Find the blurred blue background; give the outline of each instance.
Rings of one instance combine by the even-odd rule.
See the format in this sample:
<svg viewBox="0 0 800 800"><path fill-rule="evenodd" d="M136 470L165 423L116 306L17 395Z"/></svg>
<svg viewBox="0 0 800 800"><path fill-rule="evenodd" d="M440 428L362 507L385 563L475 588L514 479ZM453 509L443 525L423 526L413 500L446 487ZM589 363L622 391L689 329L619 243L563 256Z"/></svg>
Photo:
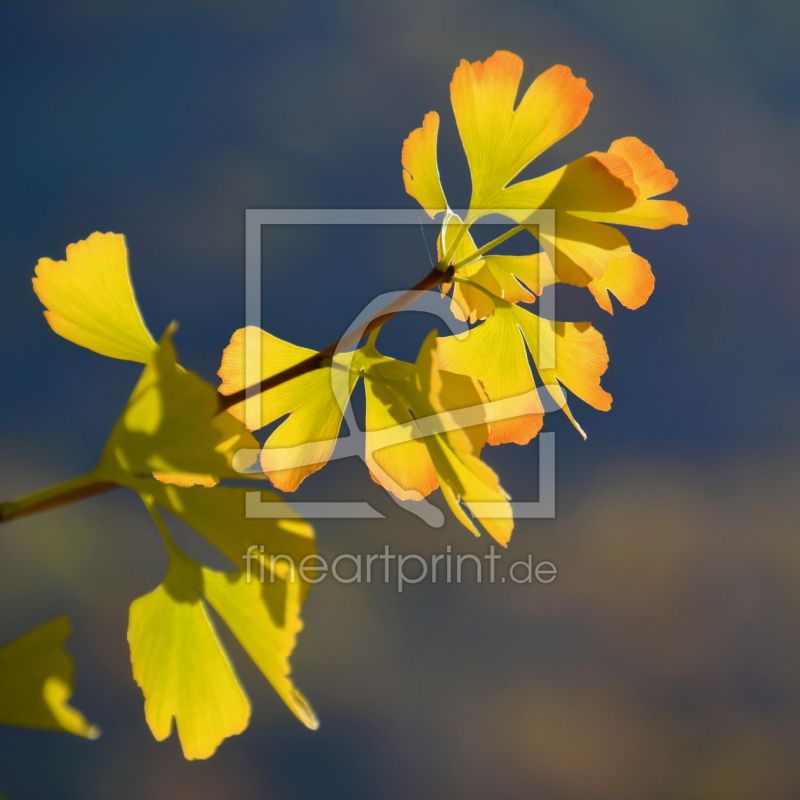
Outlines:
<svg viewBox="0 0 800 800"><path fill-rule="evenodd" d="M557 62L586 78L595 98L585 123L533 165L541 173L630 134L650 144L681 180L671 196L689 206L690 225L656 232L631 229L631 244L654 266L657 290L645 308L608 317L576 290L558 293L559 318L592 320L607 338L612 363L603 383L616 399L606 415L575 402L574 412L590 436L584 443L561 418L545 421L557 433L558 518L519 523L508 557L551 559L560 573L551 586L417 585L398 595L392 587L322 584L311 592L294 661L296 679L323 719L319 733L303 730L235 646L230 648L254 704L254 722L205 763L184 762L175 737L158 745L145 726L140 692L131 679L125 632L129 602L158 585L166 563L158 537L134 498L118 492L4 526L0 538L0 642L60 613L70 613L77 670L75 703L105 730L96 743L51 733L0 728L0 790L12 800L43 798L442 798L789 800L800 796L800 538L798 534L798 191L800 180L800 8L795 2L434 2L423 3L4 3L0 8L2 143L0 150L0 361L2 365L0 497L6 499L90 469L139 372L137 365L104 359L52 334L29 284L38 257L63 258L65 246L97 230L126 234L140 307L156 335L175 318L182 361L212 381L229 335L244 322L244 210L251 207L414 208L402 185L401 142L430 109L443 116L442 173L453 206L467 202L469 180L449 107L448 84L458 59L482 60L498 49L512 50L526 61L523 85ZM430 268L418 229L271 229L264 237L264 328L301 345L323 347L379 292L409 287ZM305 483L301 498L367 499L387 515L386 521L317 523L322 553L395 551L485 553L488 543L451 524L435 531L399 509L372 483L362 463L339 461ZM535 499L537 448L496 447L487 457L514 498ZM429 322L410 314L381 337L393 356L412 358Z"/></svg>

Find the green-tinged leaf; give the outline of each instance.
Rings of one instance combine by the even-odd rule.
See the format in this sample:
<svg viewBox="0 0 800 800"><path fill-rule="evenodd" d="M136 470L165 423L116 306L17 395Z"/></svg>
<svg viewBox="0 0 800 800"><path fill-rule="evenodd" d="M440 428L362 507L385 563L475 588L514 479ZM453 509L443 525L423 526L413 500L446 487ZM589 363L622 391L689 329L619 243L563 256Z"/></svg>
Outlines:
<svg viewBox="0 0 800 800"><path fill-rule="evenodd" d="M0 724L64 731L88 738L97 738L100 729L89 724L82 714L68 703L72 693L72 663L63 646L70 633L70 625L67 617L59 617L36 628L0 649Z"/></svg>
<svg viewBox="0 0 800 800"><path fill-rule="evenodd" d="M132 487L145 494L150 494L160 506L179 518L199 533L231 561L239 569L247 569L247 554L251 553L251 570L260 577L262 562L266 576L273 570L283 583L290 563L299 566L306 557L316 552L313 527L299 516L293 509L272 492L255 492L247 489L228 487L215 487L213 491L200 487L165 486L151 480L138 482ZM247 515L247 494L257 494L258 505L270 503L269 510L276 516L267 518ZM305 591L305 584L301 583L301 592Z"/></svg>
<svg viewBox="0 0 800 800"><path fill-rule="evenodd" d="M210 757L225 738L242 732L249 722L250 705L215 631L206 609L195 589L201 568L177 552L171 552L169 568L164 582L154 591L138 599L131 604L128 635L134 677L144 693L146 719L155 738L160 741L170 736L174 717L185 757L190 760Z"/></svg>
<svg viewBox="0 0 800 800"><path fill-rule="evenodd" d="M315 730L319 723L308 701L295 687L290 677L291 671L289 657L294 648L297 633L302 629L300 614L300 600L301 582L297 578L271 582L269 577L262 585L254 574L248 583L246 573L228 574L202 569L203 595L227 625L281 698L304 725ZM276 621L272 611L277 606L283 606L283 617Z"/></svg>
<svg viewBox="0 0 800 800"><path fill-rule="evenodd" d="M163 534L171 558L168 574L161 588L132 604L129 636L135 678L145 693L147 722L158 740L168 737L174 716L186 758L209 757L225 737L241 732L248 725L249 705L207 615L204 600L212 606L294 714L311 729L319 725L306 699L293 687L289 658L302 625L300 607L305 589L299 568L304 557L313 552L313 530L301 520L245 519L245 491L237 489L162 486L152 481L140 481L139 492ZM256 556L248 569L225 573L203 568L175 548L156 509L156 502L192 525L237 564L249 552ZM270 568L270 554L279 557L274 569Z"/></svg>
<svg viewBox="0 0 800 800"><path fill-rule="evenodd" d="M165 482L180 483L182 477L186 482L213 483L221 476L242 477L234 468L233 461L237 451L243 448L255 450L259 445L239 421L226 412L219 413L217 392L197 375L178 366L171 338L174 327L170 326L162 338L159 347L144 370L122 414L111 433L96 473L99 478L126 484L134 477L157 473Z"/></svg>

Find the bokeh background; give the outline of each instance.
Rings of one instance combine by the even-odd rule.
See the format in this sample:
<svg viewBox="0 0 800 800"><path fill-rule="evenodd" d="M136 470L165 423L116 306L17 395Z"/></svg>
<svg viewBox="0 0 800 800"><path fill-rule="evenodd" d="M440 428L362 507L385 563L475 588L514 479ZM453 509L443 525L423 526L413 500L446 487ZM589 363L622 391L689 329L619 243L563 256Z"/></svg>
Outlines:
<svg viewBox="0 0 800 800"><path fill-rule="evenodd" d="M588 442L552 414L545 425L557 435L558 518L519 523L508 557L552 560L560 574L551 586L419 584L399 595L392 586L322 584L310 593L294 674L323 720L316 734L298 724L234 643L230 649L255 706L252 726L205 763L184 762L175 737L158 745L145 726L140 692L131 679L125 634L128 604L157 585L166 563L158 537L134 498L120 491L5 526L0 531L0 642L62 612L73 619L77 706L105 730L98 742L34 731L0 729L0 790L11 799L208 798L471 798L561 800L787 800L800 796L800 599L798 355L797 338L800 153L800 8L795 2L451 2L377 3L3 3L0 7L0 203L0 433L0 497L9 498L90 469L138 373L138 366L102 358L53 335L29 284L38 257L62 258L65 246L97 230L126 234L140 306L154 333L178 318L182 361L213 380L221 351L244 315L244 209L251 207L414 208L403 189L399 159L402 140L432 108L443 114L442 170L452 204L467 202L468 180L449 106L448 83L459 59L484 59L497 49L511 49L526 60L525 84L555 62L587 79L596 99L584 124L536 162L540 173L630 134L652 145L681 180L673 196L690 207L690 225L658 232L631 230L631 243L654 265L657 292L642 310L607 316L576 290L558 293L560 318L594 320L607 338L612 363L603 383L616 397L608 415L575 403ZM272 229L264 239L264 324L272 333L306 346L323 347L379 292L408 287L429 269L419 229ZM396 551L485 553L489 545L452 524L436 531L397 507L373 484L361 462L339 461L304 484L301 499L366 499L386 514L386 521L321 522L316 525L322 553ZM488 456L514 498L536 499L537 448L497 447ZM384 334L391 355L412 357L429 321L409 314Z"/></svg>

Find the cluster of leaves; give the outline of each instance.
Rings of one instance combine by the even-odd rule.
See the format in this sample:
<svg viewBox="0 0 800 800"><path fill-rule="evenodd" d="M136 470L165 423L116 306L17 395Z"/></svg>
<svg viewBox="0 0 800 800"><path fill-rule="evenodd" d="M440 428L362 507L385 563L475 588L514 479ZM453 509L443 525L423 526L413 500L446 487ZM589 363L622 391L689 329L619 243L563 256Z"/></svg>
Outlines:
<svg viewBox="0 0 800 800"><path fill-rule="evenodd" d="M474 534L478 531L462 510L460 500L498 543L507 544L514 526L507 498L494 472L478 459L484 444L527 443L541 430L544 414L540 387L562 408L585 438L569 408L564 387L595 408L609 411L612 398L599 384L609 362L604 339L590 324L546 320L526 309L547 286L560 282L587 287L602 308L613 314L609 292L632 310L644 304L655 286L649 263L632 251L625 236L606 222L656 229L687 221L686 209L678 202L652 199L675 186L676 179L650 148L635 138L617 139L606 152L594 152L542 177L511 183L536 157L582 122L592 97L584 82L560 65L537 77L515 108L523 64L518 56L501 50L483 63L460 62L451 84L451 100L472 177L471 203L463 221L447 204L437 165L438 114L430 112L404 142L402 157L406 189L430 215L444 214L438 242L439 268L454 271L441 290L450 296L453 315L474 325L467 334L427 339L414 365L378 353L375 333L361 348L333 359L327 366L262 395L260 403L240 402L229 409L253 431L290 415L268 438L261 453L261 467L277 489L289 492L327 462L333 450L345 406L358 378L364 376L366 397L366 461L373 479L401 499L420 499L439 487L453 512ZM220 393L232 394L313 354L261 330L237 330L222 357ZM519 224L506 234L478 248L469 229L482 218L499 212ZM545 250L521 256L488 254L502 240L524 230L539 238ZM554 231L536 221L542 208L554 212Z"/></svg>
<svg viewBox="0 0 800 800"><path fill-rule="evenodd" d="M68 247L66 261L39 260L33 285L53 330L73 342L107 356L143 363L144 370L92 473L70 484L70 491L101 485L127 486L140 496L165 543L170 562L163 584L131 605L128 635L134 677L144 692L146 720L157 740L169 737L174 717L186 758L209 757L224 738L244 730L251 708L207 611L212 607L296 716L309 727L318 726L312 709L290 680L289 658L301 627L300 610L307 588L299 574L272 566L270 555L287 554L298 563L314 551L314 532L274 493L262 498L280 504L273 519L245 517L245 489L219 484L222 479L267 477L281 492L290 492L330 460L350 396L362 378L366 396L365 459L373 479L401 500L419 500L439 488L457 520L478 536L477 521L499 544L507 545L513 530L512 508L495 472L480 459L484 446L529 442L542 428L546 392L582 433L568 405L565 389L599 410L609 410L612 398L599 384L609 362L603 337L589 324L547 320L526 309L547 286L560 282L587 287L602 308L612 313L610 293L630 309L643 305L655 285L650 267L611 223L657 228L686 221L686 210L677 202L655 199L677 182L651 149L634 137L615 141L606 152L594 152L542 177L511 183L538 155L581 123L592 94L566 67L556 66L539 76L516 105L523 64L516 55L500 51L482 63L461 62L451 84L452 105L472 176L472 198L463 219L448 206L437 171L438 114L431 112L403 144L405 188L431 216L443 214L438 246L441 290L450 297L453 314L471 325L466 335L427 335L414 364L392 358L377 350L378 326L359 348L341 348L328 359L255 328L236 330L222 357L218 390L178 364L171 325L157 344L144 324L132 289L124 237L101 232ZM18 682L26 691L0 695L0 722L62 728L85 736L93 729L68 705L69 667L60 647L67 628L58 620L0 651L0 688ZM162 516L164 511L190 525L231 561L235 568L225 574L201 566L175 546ZM479 248L469 230L482 217L500 212L516 224L506 234ZM310 367L271 388L236 402L221 401L305 361ZM501 241L518 233L534 235L534 253L522 256L490 254ZM273 579L248 582L241 563L249 549ZM0 506L0 517L12 517L26 509L25 499ZM250 432L281 420L261 448ZM539 223L542 208L554 212L555 230ZM19 668L38 654L42 657L36 669Z"/></svg>

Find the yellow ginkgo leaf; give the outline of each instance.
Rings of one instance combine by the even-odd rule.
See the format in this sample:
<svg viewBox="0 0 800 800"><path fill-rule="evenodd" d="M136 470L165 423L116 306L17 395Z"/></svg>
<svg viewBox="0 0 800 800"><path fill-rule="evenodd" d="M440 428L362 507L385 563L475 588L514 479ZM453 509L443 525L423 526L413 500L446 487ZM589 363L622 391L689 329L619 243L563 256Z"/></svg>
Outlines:
<svg viewBox="0 0 800 800"><path fill-rule="evenodd" d="M558 282L554 270L545 253L535 253L521 256L488 254L484 259L487 268L500 288L499 296L510 303L532 303L535 299L535 295L541 295L544 288ZM484 283L478 275L470 279L485 286L489 291L493 291L491 285Z"/></svg>
<svg viewBox="0 0 800 800"><path fill-rule="evenodd" d="M532 302L543 287L559 281L589 288L602 307L611 312L610 292L629 308L639 308L648 298L655 284L648 262L631 252L626 236L601 222L655 228L687 223L686 209L678 202L653 198L673 188L677 180L651 149L633 136L614 141L607 152L594 152L546 175L511 183L532 160L582 122L592 96L582 79L575 78L567 67L556 66L539 75L517 104L517 98L523 65L519 56L500 50L483 62L461 62L451 82L451 100L472 177L472 195L466 221L471 224L491 211L499 211L523 225L542 242L550 258L538 253L527 257L487 255L457 270L460 275L508 302ZM453 219L440 183L436 151L440 117L432 111L404 143L403 159L405 189L431 213L446 210L442 233L444 237ZM494 307L488 296L465 284L453 288L453 312L459 317L473 322L487 318ZM456 254L448 252L447 265L456 265L474 244L466 233Z"/></svg>
<svg viewBox="0 0 800 800"><path fill-rule="evenodd" d="M541 424L542 405L538 399L528 361L529 351L544 386L585 439L585 434L575 420L567 404L561 383L587 403L600 410L610 410L612 396L600 387L600 378L607 369L608 355L602 335L588 323L571 323L545 320L518 306L502 303L488 320L462 336L443 337L438 343L437 358L442 368L454 371L465 371L482 382L491 401L489 414L490 444L511 441L523 443L529 440L528 433L536 434Z"/></svg>
<svg viewBox="0 0 800 800"><path fill-rule="evenodd" d="M217 487L212 492L200 487L163 486L151 481L139 481L131 486L142 494L150 494L160 506L190 526L214 546L239 569L246 569L248 560L252 560L252 573L261 575L261 561L267 576L273 570L282 581L288 578L288 564L300 565L306 557L316 552L313 527L272 492L259 492L259 503L274 503L274 516L267 518L247 516L247 497L253 490L231 487ZM301 581L301 595L307 586Z"/></svg>
<svg viewBox="0 0 800 800"><path fill-rule="evenodd" d="M343 354L336 359L335 369L324 366L260 394L258 398L232 406L230 412L253 431L289 415L268 438L261 453L261 466L276 488L286 492L294 491L305 478L325 465L332 454L341 425L344 411L357 376L348 370L352 354ZM224 352L219 372L222 382L219 391L226 396L300 363L316 351L294 345L256 328L237 329Z"/></svg>
<svg viewBox="0 0 800 800"><path fill-rule="evenodd" d="M366 398L365 427L365 459L370 475L374 481L402 500L420 500L438 487L438 478L424 442L415 437L417 430L414 420L401 396L387 382L367 378L364 385ZM408 380L410 366L404 362L396 362L373 368L371 372L400 381Z"/></svg>
<svg viewBox="0 0 800 800"><path fill-rule="evenodd" d="M441 184L437 160L437 144L439 125L439 115L435 112L430 112L424 118L422 126L414 130L404 142L402 152L403 177L406 191L415 198L432 218L437 213L447 209L447 204Z"/></svg>
<svg viewBox="0 0 800 800"><path fill-rule="evenodd" d="M92 739L99 735L99 728L88 723L84 716L67 702L72 694L72 663L63 646L70 633L70 625L67 617L59 617L44 624L0 648L0 724L64 731Z"/></svg>
<svg viewBox="0 0 800 800"><path fill-rule="evenodd" d="M412 373L406 383L398 385L397 389L414 413L415 421L432 463L445 499L456 517L469 530L478 536L478 531L461 506L460 501L499 544L506 547L513 529L513 517L507 495L500 485L497 475L476 456L476 449L463 421L458 419L458 415L448 409L442 399L443 389L442 374L435 364L436 331L432 331L422 345Z"/></svg>
<svg viewBox="0 0 800 800"><path fill-rule="evenodd" d="M531 222L528 228L539 240L551 246L554 254L554 272L561 282L584 286L590 281L601 276L612 258L626 255L630 250L627 238L617 229L578 217L573 211L612 212L631 207L636 203L639 193L629 161L616 154L595 152L541 177L513 184L498 195L497 203L508 210L507 214L519 223ZM533 219L530 214L541 209L553 212L554 225L550 225L545 218Z"/></svg>
<svg viewBox="0 0 800 800"><path fill-rule="evenodd" d="M99 478L125 484L133 477L140 477L155 473L171 483L179 481L212 484L220 476L241 476L232 463L239 449L254 451L259 445L240 422L228 413L219 413L217 393L210 384L178 365L171 337L174 327L170 326L143 372L122 414L113 429L96 472Z"/></svg>
<svg viewBox="0 0 800 800"><path fill-rule="evenodd" d="M195 584L202 581L200 567L173 550L166 579L156 590L138 599L131 604L128 634L134 678L144 693L146 720L155 738L160 742L170 736L174 717L185 758L202 759L211 756L225 738L242 732L249 723L250 704L236 676L226 653L218 639L209 615L195 588Z"/></svg>
<svg viewBox="0 0 800 800"><path fill-rule="evenodd" d="M592 280L587 287L602 308L613 315L613 308L609 294L613 294L624 306L632 310L640 307L646 303L654 289L655 281L649 262L632 252L625 256L612 258L609 265L600 278Z"/></svg>
<svg viewBox="0 0 800 800"><path fill-rule="evenodd" d="M611 409L612 396L600 386L600 380L608 366L608 355L604 339L600 333L587 322L574 323L546 320L518 307L513 307L512 312L519 325L540 377L545 388L585 438L585 434L575 421L569 410L561 384L586 403L602 412Z"/></svg>
<svg viewBox="0 0 800 800"><path fill-rule="evenodd" d="M626 159L631 166L634 178L640 190L639 200L632 208L615 212L572 212L577 216L596 221L658 229L677 224L687 224L688 215L685 207L678 202L651 198L671 190L678 182L673 172L667 169L652 149L635 137L628 137L614 141L608 151ZM623 305L631 309L639 308L647 301L653 290L655 281L649 264L645 259L631 252L626 256L613 258L605 272L590 282L588 287L600 306L610 313L614 313L609 293L614 294Z"/></svg>
<svg viewBox="0 0 800 800"><path fill-rule="evenodd" d="M494 445L510 442L524 445L537 435L542 426L544 410L533 379L519 326L511 313L504 306L495 310L489 320L472 329L462 338L451 336L439 338L437 353L438 364L442 369L461 374L475 376L482 384L491 402L488 412L489 434L488 443Z"/></svg>
<svg viewBox="0 0 800 800"><path fill-rule="evenodd" d="M249 705L207 615L204 600L214 608L286 704L304 724L313 729L319 725L311 706L291 682L289 658L301 627L300 607L304 590L300 569L293 569L309 551L309 539L267 520L260 520L260 536L247 536L246 526L220 519L220 509L213 511L214 519L200 521L200 516L210 508L207 495L218 497L228 512L232 501L245 498L239 490L162 487L142 497L163 535L171 559L166 579L159 589L132 604L129 634L134 674L145 695L147 720L157 740L168 737L174 716L186 758L208 758L224 738L243 731L249 718ZM158 502L191 524L230 557L241 546L236 562L253 551L259 555L258 538L269 541L270 530L281 533L261 557L276 555L292 565L292 569L279 575L277 569L267 573L256 568L224 573L204 568L179 551L172 543L153 502ZM206 662L201 669L191 663L194 658ZM233 519L244 517L242 504ZM210 533L215 521L221 526Z"/></svg>
<svg viewBox="0 0 800 800"><path fill-rule="evenodd" d="M497 196L520 171L544 151L580 124L587 112L592 96L583 79L575 78L566 66L555 66L538 76L515 108L523 67L522 58L505 51L498 51L484 62L469 63L462 60L454 75L451 85L451 100L469 164L473 187L470 209L494 208Z"/></svg>
<svg viewBox="0 0 800 800"><path fill-rule="evenodd" d="M291 671L289 657L294 648L296 636L302 628L299 611L301 586L299 578L274 583L268 580L261 584L252 576L248 583L245 572L226 574L203 569L203 596L220 616L281 698L302 723L312 730L318 728L319 722L308 701L295 687L290 677ZM283 608L282 618L276 620L274 614L275 607Z"/></svg>
<svg viewBox="0 0 800 800"><path fill-rule="evenodd" d="M511 217L520 223L528 221L529 211L542 208L571 213L580 211L603 212L625 209L634 205L640 195L640 189L636 183L631 165L624 157L614 153L593 152L545 175L513 184L498 194L497 207L507 208Z"/></svg>
<svg viewBox="0 0 800 800"><path fill-rule="evenodd" d="M479 257L471 259L478 249L470 232L463 230L464 223L457 214L449 212L444 221L437 242L438 257L441 261L447 255L450 264L466 263L457 270L459 277L467 278L486 287L491 293L499 295L502 290L494 275L487 267L484 259ZM451 310L456 319L472 322L489 317L495 305L487 294L467 284L454 282L442 284L441 290L446 296L452 288Z"/></svg>
<svg viewBox="0 0 800 800"><path fill-rule="evenodd" d="M144 323L137 304L130 278L125 237L119 234L95 232L85 240L67 246L66 261L55 261L43 257L37 264L33 287L40 300L46 308L45 317L54 331L72 342L109 357L146 363L157 346Z"/></svg>
<svg viewBox="0 0 800 800"><path fill-rule="evenodd" d="M454 265L466 262L455 270L459 278L468 279L469 283L454 281L442 285L442 293L446 294L453 288L451 310L456 318L472 323L488 318L494 309L493 295L512 303L532 303L545 287L556 283L558 279L546 253L535 253L523 256L490 254L471 258L478 250L471 233L465 231L448 261ZM437 242L438 257L444 259L447 241L452 241L462 222L457 214L448 212Z"/></svg>
<svg viewBox="0 0 800 800"><path fill-rule="evenodd" d="M366 462L373 480L401 499L421 499L439 486L439 479L413 412L419 412L419 406L415 409L402 389L413 379L414 365L385 356L378 352L372 339L356 353L352 367L364 373L366 398ZM443 407L458 417L475 453L479 454L487 438L484 406L488 398L469 376L440 372L442 387L439 395Z"/></svg>
<svg viewBox="0 0 800 800"><path fill-rule="evenodd" d="M627 238L616 228L571 216L567 213L557 213L555 219L555 233L545 232L540 226L527 226L531 233L547 246L548 242L554 251L555 261L554 271L558 281L576 286L586 286L593 280L600 279L614 260L626 257L632 252Z"/></svg>

